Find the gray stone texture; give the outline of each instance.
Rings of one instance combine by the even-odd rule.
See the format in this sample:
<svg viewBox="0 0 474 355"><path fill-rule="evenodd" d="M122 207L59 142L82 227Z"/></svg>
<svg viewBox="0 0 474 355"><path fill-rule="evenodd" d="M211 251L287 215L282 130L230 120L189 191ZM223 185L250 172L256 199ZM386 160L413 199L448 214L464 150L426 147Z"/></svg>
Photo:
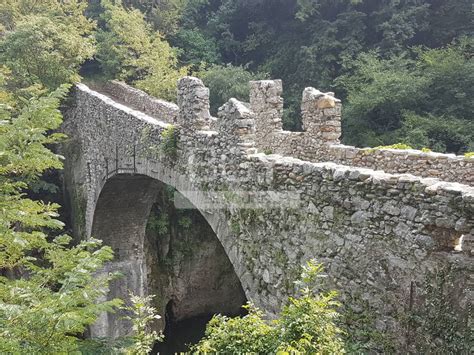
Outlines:
<svg viewBox="0 0 474 355"><path fill-rule="evenodd" d="M281 81L251 82L250 109L233 98L223 106L215 124L208 113L208 91L198 78L180 79L178 93L179 113L176 127L179 133L177 157L170 158L159 149L167 123L119 103L81 84L77 85L73 94L73 103L65 113L64 131L72 138L64 147L66 158L66 185L70 195L76 199L74 211L76 231L84 231L83 238L95 234L113 246L126 243L125 253L118 252L118 262L141 260L143 254L144 212L125 209L147 208L149 197L140 195L132 183L115 189L116 203L121 205L102 211L109 198L103 187L116 177L146 176L174 187L196 207L212 228L230 260L248 299L271 314L275 314L286 297L293 292L293 282L298 275L300 265L312 257L324 263L332 286L341 293L340 297L345 306L359 309L361 300L373 310L378 324L388 333L396 334L402 343L405 332L399 317L409 301L411 284L421 285L428 274L446 265L452 265L460 275L452 287L456 290L451 297L460 318L465 317L472 304L469 288L474 278L472 246L474 231L474 187L424 176L467 182L472 181L472 161L463 158L439 155L433 153L377 151L377 158L364 168L356 160L361 150L337 145L340 133L340 102L330 93L324 94L310 88L305 90L302 107L305 132L286 132L281 130ZM141 278L140 282L124 281L146 294L145 277L135 270L134 278ZM334 150L357 152L351 157L333 159ZM101 324L96 334L110 334L113 324ZM122 228L122 223L132 223L133 229ZM126 203L122 194L136 197ZM270 148L275 154L267 155L260 152ZM431 162L429 169L425 166L425 160ZM368 168L384 168L386 172ZM391 174L406 169L403 174ZM461 236L464 244L458 246Z"/></svg>

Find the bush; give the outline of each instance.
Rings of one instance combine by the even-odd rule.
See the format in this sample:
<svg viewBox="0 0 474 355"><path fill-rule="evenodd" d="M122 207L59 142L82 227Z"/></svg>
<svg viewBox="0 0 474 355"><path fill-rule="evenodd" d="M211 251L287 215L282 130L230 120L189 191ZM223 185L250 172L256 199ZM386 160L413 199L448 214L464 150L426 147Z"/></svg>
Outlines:
<svg viewBox="0 0 474 355"><path fill-rule="evenodd" d="M164 155L169 158L173 158L172 159L176 157L178 148L177 147L177 135L178 133L175 126L170 125L170 126L163 130L161 134L161 139L160 148Z"/></svg>
<svg viewBox="0 0 474 355"><path fill-rule="evenodd" d="M335 300L336 292L316 293L316 280L322 276L322 266L310 260L303 269L300 280L296 283L300 288L298 297L290 297L287 304L282 308L280 318L274 321L266 321L262 312L251 304L245 306L250 313L244 317L230 318L219 315L214 317L208 324L205 336L191 351L205 353L279 353L336 354L345 352L341 336L342 332L336 324L338 316L336 309L339 305Z"/></svg>

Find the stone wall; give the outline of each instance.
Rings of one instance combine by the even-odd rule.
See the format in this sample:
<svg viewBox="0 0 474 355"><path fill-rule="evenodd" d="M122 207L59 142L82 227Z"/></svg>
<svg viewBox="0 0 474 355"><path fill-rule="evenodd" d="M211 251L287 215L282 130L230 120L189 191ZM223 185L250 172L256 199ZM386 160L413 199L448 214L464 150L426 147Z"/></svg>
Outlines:
<svg viewBox="0 0 474 355"><path fill-rule="evenodd" d="M334 162L347 165L357 166L397 173L408 173L424 177L431 177L446 181L458 182L470 185L474 185L474 158L454 155L431 152L423 152L419 150L375 149L371 148L358 148L350 146L340 145L330 145L327 151L328 160Z"/></svg>
<svg viewBox="0 0 474 355"><path fill-rule="evenodd" d="M158 99L147 94L141 90L132 87L120 81L112 80L114 81L108 81L101 89L116 100L145 113L164 122L171 123L175 123L176 121L179 109L177 105L163 100Z"/></svg>
<svg viewBox="0 0 474 355"><path fill-rule="evenodd" d="M301 107L303 132L283 131L282 120L283 113L282 84L281 80L250 81L250 106L256 117L256 145L260 152L279 154L316 162L328 161L351 166L365 167L392 173L408 173L424 177L432 177L447 181L459 182L470 185L474 185L474 158L415 150L359 148L340 144L341 128L341 101L335 98L333 92L323 93L313 88L306 88L303 93ZM103 90L115 99L162 121L169 123L177 123L179 109L177 105L150 96L144 92L119 81L111 81L103 86ZM215 129L216 121L209 113L209 107L203 106L203 111L197 114L202 118L202 128ZM193 98L209 103L209 91L205 88Z"/></svg>
<svg viewBox="0 0 474 355"><path fill-rule="evenodd" d="M317 162L329 161L352 166L366 167L392 173L409 173L424 177L433 177L448 181L458 182L472 185L474 181L474 158L468 158L451 154L427 153L416 150L373 149L369 148L362 149L338 144L341 133L341 101L335 98L333 93L323 93L313 88L306 88L303 93L301 106L302 118L304 132L294 132L282 130L283 99L281 98L282 84L280 80L264 80L250 83L250 103L251 109L256 115L256 124L257 146L261 152L272 153L296 157L306 160Z"/></svg>
<svg viewBox="0 0 474 355"><path fill-rule="evenodd" d="M85 194L84 218L76 222L86 224L89 236L93 225L103 223L94 212L104 185L114 176L144 175L174 187L199 210L216 234L231 262L248 299L272 314L277 313L282 302L294 291L293 283L303 262L313 257L324 264L332 287L338 290L347 311L365 318L369 312L373 320L370 326L391 338L399 346L410 346L406 320L414 310L422 310L417 327L422 330L433 322L438 311L431 307L426 288L442 270L451 269L450 287L439 292L446 300L445 313L455 320L452 324L439 320L439 328L450 327L466 334L472 321L473 271L474 187L406 174L391 174L364 168L344 166L333 163L296 159L303 154L320 154L325 148L318 142L324 139L324 146L337 144L338 130L335 123L340 114L340 104L330 93L322 94L313 89L306 89L304 98L309 105L304 105L305 128L317 135L317 140L308 132L288 134L295 143L292 147L275 138L286 134L278 130L281 105L278 82L252 82L251 109L233 98L221 108L216 124L208 124L208 92L200 80L186 77L179 81L179 105L177 155L169 157L160 149L167 124L124 106L82 85L77 86L73 104L66 113L65 131L78 142L81 156L65 168L73 174L71 190L81 190L69 195ZM272 142L274 152L291 150L295 157L255 152L255 147L264 150L264 142ZM423 330L428 338L441 344L449 342L447 338ZM118 233L109 238L135 240L133 235ZM297 145L305 138L309 146ZM266 117L272 119L265 124L260 121Z"/></svg>

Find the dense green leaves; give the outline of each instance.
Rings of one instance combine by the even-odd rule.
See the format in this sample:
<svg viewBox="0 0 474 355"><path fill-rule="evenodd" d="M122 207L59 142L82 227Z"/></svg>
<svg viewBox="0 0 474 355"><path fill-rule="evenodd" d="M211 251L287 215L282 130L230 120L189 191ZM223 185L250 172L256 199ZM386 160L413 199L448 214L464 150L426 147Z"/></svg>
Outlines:
<svg viewBox="0 0 474 355"><path fill-rule="evenodd" d="M56 1L36 2L24 0L0 6L0 14L5 21L3 25L5 29L0 45L0 62L12 71L12 80L17 88L39 84L53 90L63 83L70 83L79 80L78 72L80 64L92 56L94 51L93 40L90 34L94 25L82 15L84 2L71 1L61 5ZM30 8L30 12L25 11Z"/></svg>
<svg viewBox="0 0 474 355"><path fill-rule="evenodd" d="M472 108L467 98L473 85L472 71L472 49L457 46L445 47L465 36L473 36L473 27L468 15L472 13L472 7L467 0L405 0L401 1L339 0L294 0L286 1L260 0L256 1L236 0L188 0L181 21L182 26L177 35L169 38L181 49L183 62L192 63L220 58L221 62L239 65L284 81L285 113L285 126L292 129L299 128L299 110L301 93L304 87L311 86L324 90L334 89L347 108L344 113L344 142L359 145L371 145L390 144L398 140L415 141L406 135L409 112L424 117L417 126L416 132L424 137L423 142L435 149L443 151L462 152L472 144L472 137L467 134L460 136L458 122L464 122L470 127ZM450 121L455 129L443 136L437 122ZM428 130L425 123L433 116L433 128ZM209 43L210 53L202 50L204 43ZM429 48L413 50L417 45L424 45ZM214 56L214 45L218 48L219 56ZM428 49L443 46L445 49ZM198 39L191 44L191 38Z"/></svg>
<svg viewBox="0 0 474 355"><path fill-rule="evenodd" d="M257 76L241 67L237 67L230 65L226 66L213 66L197 74L202 79L204 83L210 90L211 113L217 114L218 108L231 98L235 98L248 103L249 97L249 81L256 80Z"/></svg>
<svg viewBox="0 0 474 355"><path fill-rule="evenodd" d="M78 72L80 64L93 54L93 41L89 35L93 24L82 15L85 5L83 1L39 1L21 0L1 2L0 7L0 18L2 22L0 41L0 189L0 353L17 354L23 353L44 354L77 352L82 343L86 328L95 322L100 313L113 311L122 304L121 300L106 300L109 282L115 275L102 272L104 264L114 258L111 248L102 246L100 241L91 238L76 245L72 244L72 238L61 233L64 225L58 218L58 205L31 198L31 191L40 185L43 174L62 167L62 157L51 150L52 146L63 138L63 134L55 133L63 120L59 107L69 88L69 83L80 79ZM145 345L156 339L152 333L148 333L142 328L136 330L137 339L132 339L132 346ZM135 314L134 321L145 326L150 315L147 307L143 313ZM128 348L122 347L120 352L126 352Z"/></svg>
<svg viewBox="0 0 474 355"><path fill-rule="evenodd" d="M23 277L13 279L4 277L0 277L0 337L0 352L5 353L15 352L44 353L69 352L76 350L79 342L78 337L82 335L86 327L94 322L100 312L109 311L121 304L119 300L104 302L96 302L100 297L104 297L107 292L106 286L111 276L107 275L100 276L94 275L102 266L104 262L112 258L112 250L107 247L100 248L100 243L94 239L72 248L67 247L70 237L60 236L50 243L45 240L41 243L42 264L28 263L23 270Z"/></svg>
<svg viewBox="0 0 474 355"><path fill-rule="evenodd" d="M53 237L64 225L57 219L59 206L30 199L25 194L29 186L40 178L46 170L62 167L60 157L45 147L61 138L59 134L49 134L61 124L61 115L58 109L60 100L66 92L67 87L61 87L48 95L32 98L18 105L19 111L7 106L0 106L3 120L0 126L0 267L2 274L0 281L0 353L49 353L74 351L78 344L78 336L82 335L86 327L94 322L100 312L109 311L121 302L117 300L100 302L98 298L104 298L111 275L96 275L105 262L112 259L112 250L107 247L101 247L100 242L92 239L72 247L68 246L72 238L64 235Z"/></svg>
<svg viewBox="0 0 474 355"><path fill-rule="evenodd" d="M206 327L206 332L205 336L193 350L203 353L213 353L217 352L228 353L270 353L274 352L276 343L277 335L276 329L269 324L263 319L264 313L251 305L246 306L249 314L241 318L231 318L219 315L213 317Z"/></svg>
<svg viewBox="0 0 474 355"><path fill-rule="evenodd" d="M415 51L414 59L397 55L384 59L376 53L361 54L355 61L349 61L348 74L339 77L336 83L347 91L347 101L344 106L345 142L358 145L371 145L390 144L401 141L417 148L428 147L436 151L462 153L473 149L474 139L473 102L467 98L474 95L474 61L471 56L472 42L464 38L460 42L440 49L425 49L419 48Z"/></svg>
<svg viewBox="0 0 474 355"><path fill-rule="evenodd" d="M116 78L132 82L139 88L155 96L170 100L174 100L176 96L176 83L178 78L186 74L186 68L178 70L176 53L158 32L154 32L146 22L142 13L136 9L129 10L108 0L102 0L103 11L102 18L105 23L105 28L98 31L96 36L98 47L96 57L100 63L105 75L109 78Z"/></svg>
<svg viewBox="0 0 474 355"><path fill-rule="evenodd" d="M336 292L320 293L316 292L317 279L322 276L322 266L311 261L304 267L299 284L301 294L297 297L290 297L287 304L283 307L279 319L272 321L264 320L264 314L250 303L247 307L249 314L243 317L231 318L219 315L214 317L208 324L205 337L192 350L203 353L250 353L267 354L271 353L290 354L339 354L344 353L344 345L341 339L341 331L336 324L338 316L336 309L339 305L335 300Z"/></svg>
<svg viewBox="0 0 474 355"><path fill-rule="evenodd" d="M154 295L142 297L130 294L131 305L126 307L121 308L131 313L131 315L125 318L132 322L133 337L131 345L125 349L125 353L131 355L136 355L149 354L151 351L155 342L163 340L163 334L155 331L150 331L150 327L154 321L161 318L156 312L156 309L150 305L154 296Z"/></svg>

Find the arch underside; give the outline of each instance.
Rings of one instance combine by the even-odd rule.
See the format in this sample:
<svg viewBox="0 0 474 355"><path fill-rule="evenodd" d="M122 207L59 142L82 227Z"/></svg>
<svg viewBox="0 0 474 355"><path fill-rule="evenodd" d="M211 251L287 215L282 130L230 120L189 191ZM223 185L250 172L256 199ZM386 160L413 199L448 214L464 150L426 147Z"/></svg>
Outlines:
<svg viewBox="0 0 474 355"><path fill-rule="evenodd" d="M226 248L198 209L180 210L175 207L169 193L175 189L158 180L144 175L127 175L121 174L108 179L103 187L96 204L92 226L92 236L102 240L114 250L115 260L107 264L104 272L120 272L123 276L111 283L109 297L128 299L130 292L140 295L156 294L154 304L163 318L170 322L180 321L192 317L221 313L226 314L236 314L246 299L241 283L227 254ZM93 336L109 337L115 338L130 332L130 324L121 320L121 314L102 314L100 319L91 329ZM154 229L150 222L153 217L155 225L162 226ZM163 327L164 323L156 325Z"/></svg>

